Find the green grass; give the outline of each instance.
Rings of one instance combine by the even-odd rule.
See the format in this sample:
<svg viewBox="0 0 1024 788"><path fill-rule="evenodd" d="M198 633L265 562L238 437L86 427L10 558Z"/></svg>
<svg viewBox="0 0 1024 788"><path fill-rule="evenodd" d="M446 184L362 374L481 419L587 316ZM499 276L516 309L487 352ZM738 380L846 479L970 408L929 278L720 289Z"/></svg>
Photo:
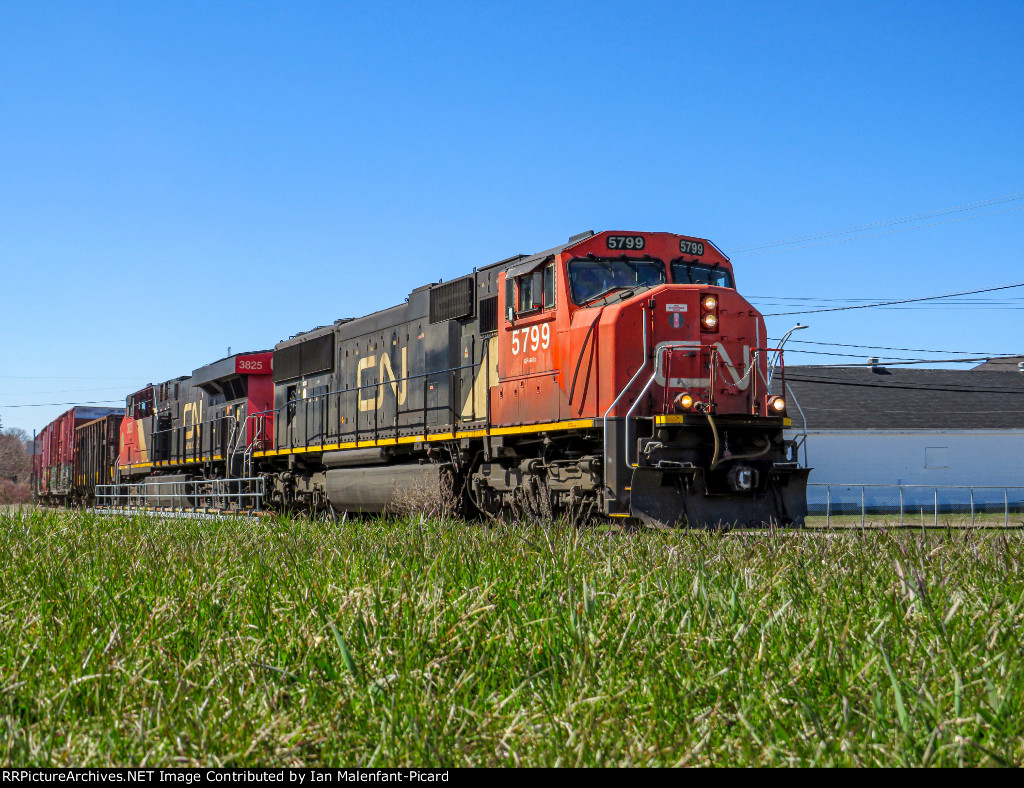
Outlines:
<svg viewBox="0 0 1024 788"><path fill-rule="evenodd" d="M334 525L304 521L162 521L40 512L0 514L0 762L21 765L407 765L605 765L1020 764L1024 761L1023 534L988 531L917 533L905 531L700 534L610 533L556 527L372 521Z"/></svg>

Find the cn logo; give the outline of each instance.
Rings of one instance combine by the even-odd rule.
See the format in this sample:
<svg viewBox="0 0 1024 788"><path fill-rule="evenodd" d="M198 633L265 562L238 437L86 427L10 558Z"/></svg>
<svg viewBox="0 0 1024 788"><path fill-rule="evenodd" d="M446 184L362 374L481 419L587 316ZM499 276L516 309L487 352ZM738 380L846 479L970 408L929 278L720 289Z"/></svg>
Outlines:
<svg viewBox="0 0 1024 788"><path fill-rule="evenodd" d="M724 368L738 390L744 391L750 386L750 346L743 345L743 357L740 359L742 374L721 342L717 342L713 346L716 350L717 363ZM662 371L665 363L664 356L670 347L677 354L692 357L700 353L700 341L685 340L677 342L661 342L655 348L655 358L661 361L657 369L658 373L655 379L657 384L663 387L667 384ZM703 378L672 378L669 382L669 388L709 387L711 381L710 376Z"/></svg>
<svg viewBox="0 0 1024 788"><path fill-rule="evenodd" d="M381 408L383 401L383 386L390 386L399 407L405 403L407 395L408 371L407 348L403 347L400 354L401 366L399 372L401 379L396 375L393 369L390 357L386 352L380 355L378 380L375 390L370 388L373 384L364 385L362 381L364 375L378 365L377 355L367 356L360 360L357 366L357 379L356 384L359 391L358 409L361 413Z"/></svg>

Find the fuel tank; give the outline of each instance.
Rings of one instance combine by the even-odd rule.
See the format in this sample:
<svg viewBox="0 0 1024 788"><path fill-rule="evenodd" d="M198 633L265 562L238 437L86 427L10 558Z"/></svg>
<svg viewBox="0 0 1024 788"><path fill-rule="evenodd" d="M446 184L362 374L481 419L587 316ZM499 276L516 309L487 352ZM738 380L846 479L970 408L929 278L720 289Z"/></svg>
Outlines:
<svg viewBox="0 0 1024 788"><path fill-rule="evenodd" d="M326 472L326 491L332 507L338 511L378 513L399 502L402 496L417 496L426 497L440 493L445 466L436 464L413 464L331 469Z"/></svg>

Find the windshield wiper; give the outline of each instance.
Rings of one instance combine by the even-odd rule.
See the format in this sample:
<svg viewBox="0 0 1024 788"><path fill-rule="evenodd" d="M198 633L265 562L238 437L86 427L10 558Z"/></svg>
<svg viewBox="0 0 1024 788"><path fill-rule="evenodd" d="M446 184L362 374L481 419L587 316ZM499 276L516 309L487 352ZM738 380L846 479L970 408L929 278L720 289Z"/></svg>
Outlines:
<svg viewBox="0 0 1024 788"><path fill-rule="evenodd" d="M630 289L626 286L622 285L614 285L588 298L581 306L586 306L598 299L606 296L617 290L626 289Z"/></svg>

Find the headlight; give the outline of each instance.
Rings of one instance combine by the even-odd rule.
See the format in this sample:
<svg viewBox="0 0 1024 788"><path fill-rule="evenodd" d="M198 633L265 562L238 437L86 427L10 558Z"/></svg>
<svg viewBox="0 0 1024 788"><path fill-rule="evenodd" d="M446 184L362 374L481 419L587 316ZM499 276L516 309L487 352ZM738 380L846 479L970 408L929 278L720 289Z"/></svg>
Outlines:
<svg viewBox="0 0 1024 788"><path fill-rule="evenodd" d="M718 304L717 296L712 295L707 295L703 298L702 305L705 310L711 311L717 308Z"/></svg>
<svg viewBox="0 0 1024 788"><path fill-rule="evenodd" d="M681 411L686 411L691 410L694 404L694 398L687 392L677 395L673 403L676 410Z"/></svg>
<svg viewBox="0 0 1024 788"><path fill-rule="evenodd" d="M784 397L777 395L769 397L768 404L769 411L777 415L784 414L786 410L786 403Z"/></svg>
<svg viewBox="0 0 1024 788"><path fill-rule="evenodd" d="M716 327L718 322L718 317L713 313L709 312L703 316L702 321L703 325L708 329L712 329Z"/></svg>

